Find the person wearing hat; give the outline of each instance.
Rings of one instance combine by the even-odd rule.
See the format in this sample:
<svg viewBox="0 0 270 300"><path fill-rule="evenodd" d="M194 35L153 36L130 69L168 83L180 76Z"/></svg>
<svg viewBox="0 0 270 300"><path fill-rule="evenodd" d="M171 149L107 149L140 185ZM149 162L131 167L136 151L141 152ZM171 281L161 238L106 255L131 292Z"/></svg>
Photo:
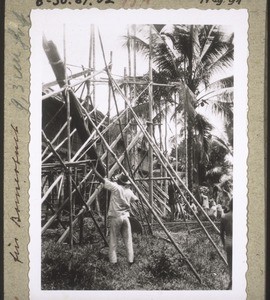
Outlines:
<svg viewBox="0 0 270 300"><path fill-rule="evenodd" d="M103 184L105 189L109 190L111 193L110 203L108 211L108 217L110 221L110 229L109 252L109 259L111 263L116 264L117 262L117 241L118 237L121 233L126 248L127 254L127 258L130 265L132 265L134 261L134 257L132 237L131 227L129 219L130 213L129 213L132 200L133 201L138 201L138 198L129 187L130 183L128 176L124 174L121 174L116 177L116 182L113 182L106 178L104 178L94 169L93 169L95 173Z"/></svg>

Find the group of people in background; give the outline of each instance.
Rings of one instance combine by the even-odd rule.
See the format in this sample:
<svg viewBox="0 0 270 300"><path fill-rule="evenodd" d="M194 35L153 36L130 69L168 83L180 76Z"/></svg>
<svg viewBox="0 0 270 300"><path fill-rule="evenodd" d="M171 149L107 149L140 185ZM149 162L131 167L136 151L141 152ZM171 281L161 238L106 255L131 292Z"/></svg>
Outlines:
<svg viewBox="0 0 270 300"><path fill-rule="evenodd" d="M109 260L113 264L117 264L117 247L119 235L122 235L126 249L127 255L127 260L131 266L134 262L134 257L131 225L129 220L131 203L139 200L129 187L130 183L129 178L126 174L121 174L113 181L103 178L94 168L93 170L106 189L111 192L110 203L108 212L108 216L110 220ZM230 283L227 289L231 289L232 279L232 200L230 203L228 212L224 213L222 205L209 198L207 194L209 190L205 187L200 188L200 199L199 199L201 206L211 219L221 218L220 233L221 240L227 255L230 277ZM181 216L188 219L192 212L189 210L193 210L193 214L199 214L201 210L190 195L186 196L186 201L180 198L185 195L181 195L177 192L179 191L175 184L170 183L168 187L168 195L169 199L168 203L171 210L171 221ZM185 203L187 200L189 204Z"/></svg>
<svg viewBox="0 0 270 300"><path fill-rule="evenodd" d="M204 218L204 214L195 202L193 198L188 194L185 195L186 200L190 203L187 205L175 184L170 182L168 186L168 198L169 196L168 202L171 212L170 217L170 221L181 219L192 219L195 213L200 217ZM213 197L209 199L209 189L204 186L199 189L199 196L197 200L202 208L213 221L218 220L229 210L229 200L223 201L219 197L216 201Z"/></svg>
<svg viewBox="0 0 270 300"><path fill-rule="evenodd" d="M231 199L228 201L223 201L220 199L220 203L216 203L215 199L209 199L209 189L206 187L201 187L198 201L205 213L209 216L212 221L220 220L220 238L227 255L228 266L229 268L230 281L227 289L231 289L232 285L232 217L233 203ZM169 199L168 203L170 207L171 211L171 215L170 220L172 221L179 218L181 212L183 219L188 219L192 217L190 216L195 214L202 217L205 216L204 215L201 209L198 209L198 205L194 204L194 199L187 194L186 199L189 202L188 206L182 198L183 196L179 195L178 189L174 183L170 183L168 187L168 193ZM192 209L193 213L190 213Z"/></svg>

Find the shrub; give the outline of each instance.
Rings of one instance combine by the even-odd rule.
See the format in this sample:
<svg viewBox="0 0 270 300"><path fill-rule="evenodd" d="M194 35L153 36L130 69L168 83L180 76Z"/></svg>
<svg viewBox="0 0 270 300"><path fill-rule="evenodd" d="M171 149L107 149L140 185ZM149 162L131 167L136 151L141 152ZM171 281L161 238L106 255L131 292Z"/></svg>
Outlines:
<svg viewBox="0 0 270 300"><path fill-rule="evenodd" d="M133 239L135 256L135 262L130 269L127 260L123 241L119 242L118 261L118 266L112 266L108 260L108 248L102 248L104 244L103 241L95 243L89 243L82 245L74 245L73 256L68 244L56 244L55 242L43 240L42 249L42 288L50 290L72 289L75 290L129 290L133 289L144 290L218 289L222 289L226 287L228 280L228 271L225 265L221 261L213 247L201 234L195 235L180 232L175 234L175 238L179 245L204 281L206 285L201 285L194 276L190 269L173 245L162 239L151 236L133 235ZM88 237L96 232L91 232L91 223L89 223L89 230L86 235ZM162 236L161 231L158 235Z"/></svg>
<svg viewBox="0 0 270 300"><path fill-rule="evenodd" d="M160 246L160 240L151 251L151 255L149 259L148 270L150 270L153 275L158 278L172 278L176 276L179 276L179 274L183 265L183 261L181 258L179 253L174 250L170 244L166 244L161 247Z"/></svg>

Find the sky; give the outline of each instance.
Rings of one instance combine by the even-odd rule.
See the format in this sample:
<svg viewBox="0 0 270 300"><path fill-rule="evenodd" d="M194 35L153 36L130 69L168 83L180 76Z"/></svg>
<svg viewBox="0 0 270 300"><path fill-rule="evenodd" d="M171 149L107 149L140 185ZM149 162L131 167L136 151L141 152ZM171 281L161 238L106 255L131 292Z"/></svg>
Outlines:
<svg viewBox="0 0 270 300"><path fill-rule="evenodd" d="M52 24L48 27L44 28L43 32L48 40L52 40L56 45L63 60L64 58L64 33L65 31L66 53L66 59L69 70L68 74L70 75L81 71L83 66L87 68L89 64L90 36L90 21L87 27L76 23L70 24L69 22L57 26ZM98 71L104 69L105 65L102 53L101 45L98 36L98 30L100 33L107 63L110 61L110 52L112 52L112 73L115 79L121 79L124 74L124 68L126 68L128 73L128 54L127 49L124 45L126 39L123 37L127 35L127 26L112 27L108 24L95 25L95 69ZM96 99L95 103L97 108L105 114L107 111L108 88L108 84L96 84ZM42 82L44 83L54 81L55 77L44 51L42 52ZM136 56L137 62L136 67L137 75L144 75L148 70L148 61L141 55L137 52ZM118 104L120 109L124 109L124 100L118 97ZM101 75L97 76L102 79L107 78L105 70ZM112 110L112 115L117 114L114 106ZM133 75L133 57L131 57L132 73Z"/></svg>
<svg viewBox="0 0 270 300"><path fill-rule="evenodd" d="M98 35L99 30L101 37L107 62L108 63L110 59L110 53L112 50L112 73L115 79L121 79L124 73L124 68L128 68L128 51L124 44L128 26L130 20L119 20L117 25L110 19L96 17L92 18L87 14L76 15L66 11L62 12L58 10L45 10L42 14L42 18L39 18L39 31L42 36L43 33L48 40L52 40L56 45L60 55L64 60L64 43L66 50L66 60L68 68L68 75L74 74L82 70L82 66L88 67L89 63L90 35L90 27L93 22L95 24L96 38L96 57L95 61L96 65L96 71L101 70L105 67ZM96 84L96 99L95 104L97 109L106 114L108 110L108 84ZM47 83L55 80L55 76L50 65L43 49L40 52L42 75L42 82ZM224 138L222 122L218 116L214 116L209 108L205 107L199 111L206 116L210 121L216 123L216 128L214 133ZM142 75L148 72L149 64L148 60L137 52L136 57L137 64L136 65L137 75ZM223 73L216 74L214 80L232 73L232 68ZM118 96L117 101L119 109L123 109L125 104L123 99ZM111 110L111 115L116 115L116 109L114 105ZM98 76L105 79L107 76L105 72ZM131 57L132 71L133 75L133 57ZM174 128L174 124L170 124L170 128Z"/></svg>

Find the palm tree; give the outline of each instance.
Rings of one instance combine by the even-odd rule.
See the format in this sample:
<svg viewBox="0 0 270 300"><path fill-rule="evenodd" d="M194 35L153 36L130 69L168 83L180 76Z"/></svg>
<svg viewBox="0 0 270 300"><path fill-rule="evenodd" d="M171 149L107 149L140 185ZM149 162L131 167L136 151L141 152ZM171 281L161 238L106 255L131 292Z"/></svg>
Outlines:
<svg viewBox="0 0 270 300"><path fill-rule="evenodd" d="M188 187L192 189L194 166L194 160L198 162L198 157L194 156L194 146L199 145L207 151L207 141L210 137L209 133L211 129L209 122L198 113L199 107L210 106L215 113L222 113L224 120L232 121L233 85L233 77L222 78L212 82L215 75L220 71L232 66L234 49L233 42L233 34L227 34L221 27L214 25L176 25L172 26L154 25L155 30L152 36L153 61L156 74L156 79L160 78L159 82L166 83L175 84L175 88L171 88L169 92L161 87L158 88L154 97L154 101L160 102L162 99L173 103L172 96L176 91L179 95L180 101L177 109L184 112L185 126L187 144L186 147L186 156L187 164L186 171L188 174ZM149 44L145 31L146 25L141 28L142 37L134 36L129 37L135 41L137 49L147 56L149 55Z"/></svg>

